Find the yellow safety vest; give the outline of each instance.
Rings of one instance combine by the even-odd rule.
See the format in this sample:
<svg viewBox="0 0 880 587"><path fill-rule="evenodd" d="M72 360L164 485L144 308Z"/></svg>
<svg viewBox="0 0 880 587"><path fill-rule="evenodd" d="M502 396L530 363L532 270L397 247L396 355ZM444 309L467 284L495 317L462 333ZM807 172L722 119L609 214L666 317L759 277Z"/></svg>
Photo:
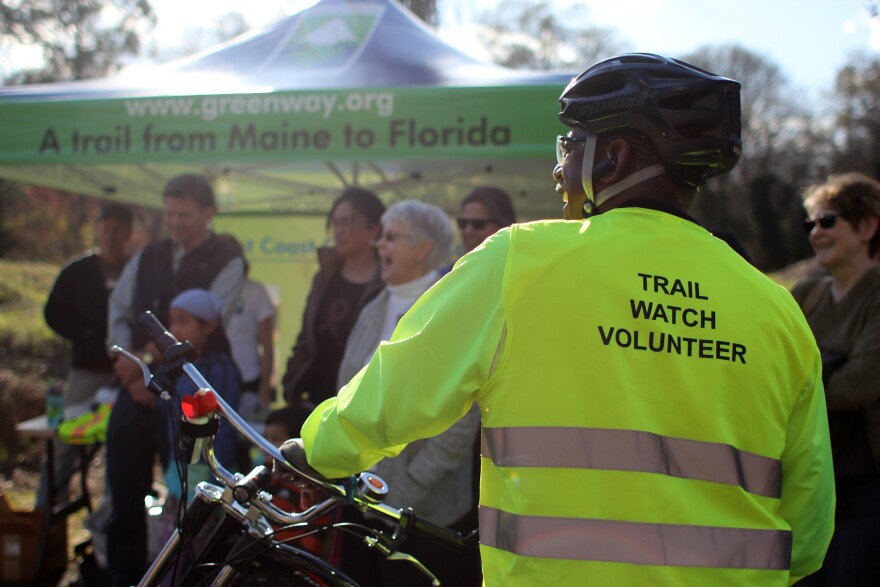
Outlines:
<svg viewBox="0 0 880 587"><path fill-rule="evenodd" d="M483 416L483 455L480 524L484 574L501 585L597 585L787 585L791 563L792 533L779 511L786 477L783 459L790 442L792 413L805 400L825 412L814 340L790 294L745 263L723 243L690 222L652 210L630 209L611 212L581 226L538 223L515 228L511 237L504 302L507 325L503 356L495 377L480 399ZM827 429L815 428L815 416L808 433L818 435L816 448L827 465ZM811 546L824 554L828 536ZM816 490L830 492L830 466L825 486Z"/></svg>
<svg viewBox="0 0 880 587"><path fill-rule="evenodd" d="M407 442L441 433L478 401L483 419L480 536L485 582L491 586L585 585L606 586L782 586L819 568L833 529L834 488L819 354L807 324L791 296L695 223L663 212L641 208L615 209L587 222L550 221L516 225L493 236L430 289L402 319L389 342L381 344L370 363L335 397L321 404L302 428L309 463L330 477L349 475L401 451Z"/></svg>

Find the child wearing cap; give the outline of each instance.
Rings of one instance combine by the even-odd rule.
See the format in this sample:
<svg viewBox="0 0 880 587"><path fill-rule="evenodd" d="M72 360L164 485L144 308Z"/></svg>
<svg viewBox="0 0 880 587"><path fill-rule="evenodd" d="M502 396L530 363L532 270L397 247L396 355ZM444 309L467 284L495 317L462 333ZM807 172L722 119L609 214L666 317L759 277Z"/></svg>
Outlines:
<svg viewBox="0 0 880 587"><path fill-rule="evenodd" d="M229 354L229 344L223 331L221 320L221 302L215 295L204 289L190 289L181 293L173 299L170 305L169 331L180 341L188 341L200 355L194 364L224 400L234 409L238 409L241 392L241 382L239 373ZM236 432L227 422L222 421L215 439L215 453L220 463L230 467L236 467ZM176 460L173 446L165 478L170 493L178 499L184 498L179 472L179 464ZM206 462L188 465L188 489L187 502L192 496L192 491L197 482L209 479L210 473ZM197 389L183 374L178 380L175 387L179 396L193 394Z"/></svg>

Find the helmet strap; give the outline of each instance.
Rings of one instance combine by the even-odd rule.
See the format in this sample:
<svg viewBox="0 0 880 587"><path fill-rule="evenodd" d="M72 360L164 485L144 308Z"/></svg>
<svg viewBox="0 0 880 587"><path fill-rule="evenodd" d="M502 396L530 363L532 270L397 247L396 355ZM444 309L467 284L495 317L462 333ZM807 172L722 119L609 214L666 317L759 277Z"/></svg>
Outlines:
<svg viewBox="0 0 880 587"><path fill-rule="evenodd" d="M593 191L593 179L595 151L598 138L597 134L591 132L585 143L581 174L582 186L586 196L586 200L583 207L585 216L594 215L598 207L625 190L647 180L665 173L663 165L659 163L644 168L630 175L595 195Z"/></svg>
<svg viewBox="0 0 880 587"><path fill-rule="evenodd" d="M581 177L582 185L586 198L583 208L585 216L589 216L595 213L597 205L593 192L592 176L593 174L593 163L595 156L595 150L597 142L597 135L590 132L584 144L584 152L582 162Z"/></svg>
<svg viewBox="0 0 880 587"><path fill-rule="evenodd" d="M644 168L630 175L602 191L596 197L595 207L600 206L616 195L631 187L647 180L665 173L663 165L658 163Z"/></svg>

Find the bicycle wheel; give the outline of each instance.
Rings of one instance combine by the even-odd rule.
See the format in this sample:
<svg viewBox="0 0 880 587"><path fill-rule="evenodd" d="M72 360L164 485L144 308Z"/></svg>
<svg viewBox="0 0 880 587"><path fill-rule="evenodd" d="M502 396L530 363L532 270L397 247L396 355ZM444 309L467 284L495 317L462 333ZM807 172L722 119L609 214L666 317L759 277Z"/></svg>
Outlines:
<svg viewBox="0 0 880 587"><path fill-rule="evenodd" d="M306 551L287 545L280 545L270 551L262 554L247 564L245 568L239 570L234 585L245 587L259 586L302 587L357 587L357 583L325 561Z"/></svg>

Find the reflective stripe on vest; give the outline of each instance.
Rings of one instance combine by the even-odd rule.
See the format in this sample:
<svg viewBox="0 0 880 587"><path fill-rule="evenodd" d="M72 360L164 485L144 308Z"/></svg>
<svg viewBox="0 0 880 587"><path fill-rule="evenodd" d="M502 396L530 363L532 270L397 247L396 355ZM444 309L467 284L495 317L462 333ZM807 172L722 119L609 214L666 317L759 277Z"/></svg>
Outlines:
<svg viewBox="0 0 880 587"><path fill-rule="evenodd" d="M480 540L481 544L524 556L650 565L778 570L787 570L790 566L792 538L790 531L644 523L604 520L518 515L480 505Z"/></svg>
<svg viewBox="0 0 880 587"><path fill-rule="evenodd" d="M628 430L565 427L503 427L482 429L482 455L490 458L496 467L553 467L648 472L683 478L735 485L750 493L775 498L781 498L782 468L779 460L740 450L730 445L669 437L647 432Z"/></svg>

